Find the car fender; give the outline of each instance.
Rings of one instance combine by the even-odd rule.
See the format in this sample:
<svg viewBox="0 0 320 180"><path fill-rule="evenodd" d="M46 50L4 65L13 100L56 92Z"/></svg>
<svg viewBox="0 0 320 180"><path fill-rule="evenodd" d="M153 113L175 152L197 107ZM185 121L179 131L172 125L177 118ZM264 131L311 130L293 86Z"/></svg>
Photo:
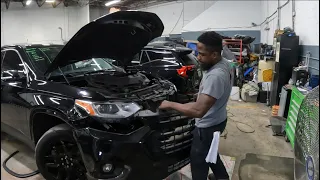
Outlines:
<svg viewBox="0 0 320 180"><path fill-rule="evenodd" d="M29 118L29 127L32 140L34 138L33 133L33 123L35 115L39 114L40 113L49 115L57 118L70 125L70 126L74 126L70 123L70 116L69 118L68 113L74 106L74 100L69 98L65 98L57 97L49 95L45 95L41 94L37 95L34 94L31 99L31 108Z"/></svg>

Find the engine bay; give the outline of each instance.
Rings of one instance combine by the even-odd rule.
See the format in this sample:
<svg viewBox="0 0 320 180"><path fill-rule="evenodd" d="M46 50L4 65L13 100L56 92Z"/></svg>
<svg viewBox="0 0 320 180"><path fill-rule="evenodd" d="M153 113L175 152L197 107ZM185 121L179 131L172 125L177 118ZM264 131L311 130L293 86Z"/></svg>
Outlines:
<svg viewBox="0 0 320 180"><path fill-rule="evenodd" d="M114 72L110 73L106 73L108 74L103 73L91 75L85 75L85 79L88 83L88 87L92 87L99 88L109 91L110 94L117 93L129 93L132 91L138 90L145 87L149 85L150 81L146 76L138 72L139 73L125 73Z"/></svg>

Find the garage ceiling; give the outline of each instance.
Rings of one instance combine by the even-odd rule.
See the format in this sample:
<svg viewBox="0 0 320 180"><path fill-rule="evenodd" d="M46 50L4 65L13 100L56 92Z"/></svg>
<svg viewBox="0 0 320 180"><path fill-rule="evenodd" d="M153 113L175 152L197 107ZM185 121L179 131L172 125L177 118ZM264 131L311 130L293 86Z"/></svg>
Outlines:
<svg viewBox="0 0 320 180"><path fill-rule="evenodd" d="M127 9L136 9L149 6L170 2L176 1L178 0L122 0L121 2L113 6L118 8ZM67 7L68 6L81 6L88 5L100 7L105 7L105 3L109 1L110 0L55 0L52 4L53 8L57 7L58 5L62 4ZM19 2L24 7L26 6L27 0L1 0L2 3L5 3L7 10L9 7L11 2ZM40 7L47 1L45 0L31 0L36 2L39 7Z"/></svg>

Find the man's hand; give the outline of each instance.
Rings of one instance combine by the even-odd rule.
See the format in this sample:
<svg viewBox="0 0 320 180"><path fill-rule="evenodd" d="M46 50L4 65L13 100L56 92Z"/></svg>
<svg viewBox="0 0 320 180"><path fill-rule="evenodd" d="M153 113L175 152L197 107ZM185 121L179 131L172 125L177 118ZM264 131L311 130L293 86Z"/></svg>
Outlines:
<svg viewBox="0 0 320 180"><path fill-rule="evenodd" d="M192 102L184 104L168 101L165 100L160 104L159 109L172 109L177 111L187 116L195 118L202 118L207 112L214 104L216 101L216 99L208 95L204 94L200 94L196 102Z"/></svg>
<svg viewBox="0 0 320 180"><path fill-rule="evenodd" d="M166 100L162 101L162 102L159 107L159 109L170 109L171 107L171 102L169 101Z"/></svg>

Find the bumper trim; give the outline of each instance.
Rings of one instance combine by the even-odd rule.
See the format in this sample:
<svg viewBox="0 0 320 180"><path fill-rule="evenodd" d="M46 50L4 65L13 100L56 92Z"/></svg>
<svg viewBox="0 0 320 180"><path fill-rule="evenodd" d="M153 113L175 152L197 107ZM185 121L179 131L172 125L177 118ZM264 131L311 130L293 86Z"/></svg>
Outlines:
<svg viewBox="0 0 320 180"><path fill-rule="evenodd" d="M128 176L131 171L131 168L130 167L125 165L124 168L125 168L119 176L112 178L105 179L97 178L92 177L91 175L87 173L86 175L88 180L126 180Z"/></svg>

